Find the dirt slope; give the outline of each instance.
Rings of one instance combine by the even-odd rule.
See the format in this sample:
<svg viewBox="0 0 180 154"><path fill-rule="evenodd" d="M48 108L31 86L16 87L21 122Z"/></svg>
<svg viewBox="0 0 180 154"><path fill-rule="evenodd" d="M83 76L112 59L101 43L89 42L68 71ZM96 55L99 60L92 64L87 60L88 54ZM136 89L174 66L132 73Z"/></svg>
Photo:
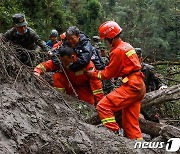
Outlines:
<svg viewBox="0 0 180 154"><path fill-rule="evenodd" d="M0 154L12 154L16 153L25 154L51 154L75 153L80 154L86 153L100 154L125 153L129 154L136 153L142 154L143 153L156 153L152 150L146 149L134 149L134 141L116 135L102 127L98 128L97 126L90 125L84 122L87 112L90 114L93 109L83 105L84 103L78 101L74 98L65 95L61 95L57 92L49 87L49 85L40 79L36 79L32 74L32 69L22 65L16 58L15 54L15 49L10 47L9 44L6 44L0 40L0 119Z"/></svg>

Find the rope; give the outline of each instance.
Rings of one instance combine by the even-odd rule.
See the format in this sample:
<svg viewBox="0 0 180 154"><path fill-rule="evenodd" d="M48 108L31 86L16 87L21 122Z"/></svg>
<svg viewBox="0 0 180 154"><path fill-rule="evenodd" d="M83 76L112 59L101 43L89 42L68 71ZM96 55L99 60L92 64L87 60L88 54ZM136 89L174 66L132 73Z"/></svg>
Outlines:
<svg viewBox="0 0 180 154"><path fill-rule="evenodd" d="M57 58L57 59L59 63L60 67L60 69L61 67L63 71L72 89L74 93L76 98L78 99L78 93L77 95L76 91L73 86L64 68L62 64L57 55L54 56Z"/></svg>

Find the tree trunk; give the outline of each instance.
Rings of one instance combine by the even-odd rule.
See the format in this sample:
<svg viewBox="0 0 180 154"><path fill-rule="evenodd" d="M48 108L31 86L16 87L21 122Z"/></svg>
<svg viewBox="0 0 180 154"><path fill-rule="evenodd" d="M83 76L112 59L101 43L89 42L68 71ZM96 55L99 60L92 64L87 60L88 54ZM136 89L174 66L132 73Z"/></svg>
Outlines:
<svg viewBox="0 0 180 154"><path fill-rule="evenodd" d="M149 107L155 105L156 105L167 102L168 101L179 100L180 98L180 84L173 86L163 90L158 90L151 92L147 93L143 101L142 102L142 108Z"/></svg>
<svg viewBox="0 0 180 154"><path fill-rule="evenodd" d="M151 135L152 137L156 137L160 135L164 138L168 140L169 139L175 137L180 137L180 129L176 127L172 127L174 126L158 123L153 122L140 118L139 121L140 123L140 127L143 133L145 133Z"/></svg>

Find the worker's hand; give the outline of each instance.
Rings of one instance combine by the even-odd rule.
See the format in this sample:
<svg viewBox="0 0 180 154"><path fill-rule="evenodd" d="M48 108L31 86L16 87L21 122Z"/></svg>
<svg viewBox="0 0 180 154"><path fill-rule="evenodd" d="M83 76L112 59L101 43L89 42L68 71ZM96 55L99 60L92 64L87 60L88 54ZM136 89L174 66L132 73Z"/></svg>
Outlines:
<svg viewBox="0 0 180 154"><path fill-rule="evenodd" d="M34 75L39 76L41 75L37 72L34 72Z"/></svg>
<svg viewBox="0 0 180 154"><path fill-rule="evenodd" d="M96 69L92 68L91 69L84 71L89 77L92 77L94 72L96 71L94 70Z"/></svg>
<svg viewBox="0 0 180 154"><path fill-rule="evenodd" d="M39 73L35 71L34 70L34 74L33 72L35 78L39 81L42 81L43 83L43 79L44 80L40 74L41 73Z"/></svg>
<svg viewBox="0 0 180 154"><path fill-rule="evenodd" d="M49 56L53 56L51 55L53 54L51 50L49 50L48 53Z"/></svg>

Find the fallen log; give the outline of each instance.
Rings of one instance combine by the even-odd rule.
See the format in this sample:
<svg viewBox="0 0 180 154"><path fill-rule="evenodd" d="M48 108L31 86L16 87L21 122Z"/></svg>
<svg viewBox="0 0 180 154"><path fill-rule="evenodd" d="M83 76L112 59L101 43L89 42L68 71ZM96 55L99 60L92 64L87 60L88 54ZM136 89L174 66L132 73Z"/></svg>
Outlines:
<svg viewBox="0 0 180 154"><path fill-rule="evenodd" d="M168 125L161 123L157 123L146 120L142 118L139 118L139 122L142 133L147 134L149 134L152 138L156 138L156 137L160 136L166 141L170 139L171 138L179 138L180 136L180 129L176 127L169 125Z"/></svg>
<svg viewBox="0 0 180 154"><path fill-rule="evenodd" d="M161 135L163 138L167 140L174 137L180 137L180 129L176 127L173 127L173 126L160 123L157 123L146 120L142 118L139 118L139 121L141 130L143 133L151 135L152 138L156 137ZM101 123L100 119L99 118L97 113L94 113L92 117L87 119L86 118L86 122L90 124L97 125ZM121 126L119 127L122 127L121 122L121 111L115 114L116 118L116 122Z"/></svg>
<svg viewBox="0 0 180 154"><path fill-rule="evenodd" d="M146 120L142 118L139 119L139 120L141 131L144 133L151 135L153 138L159 136L160 134L161 128L162 128L166 125L160 124L162 123L157 123Z"/></svg>
<svg viewBox="0 0 180 154"><path fill-rule="evenodd" d="M178 100L180 99L180 84L176 85L175 85L171 87L165 88L167 89L152 91L154 92L150 92L145 95L145 97L142 102L142 108L150 107L151 106L161 104L169 101Z"/></svg>

